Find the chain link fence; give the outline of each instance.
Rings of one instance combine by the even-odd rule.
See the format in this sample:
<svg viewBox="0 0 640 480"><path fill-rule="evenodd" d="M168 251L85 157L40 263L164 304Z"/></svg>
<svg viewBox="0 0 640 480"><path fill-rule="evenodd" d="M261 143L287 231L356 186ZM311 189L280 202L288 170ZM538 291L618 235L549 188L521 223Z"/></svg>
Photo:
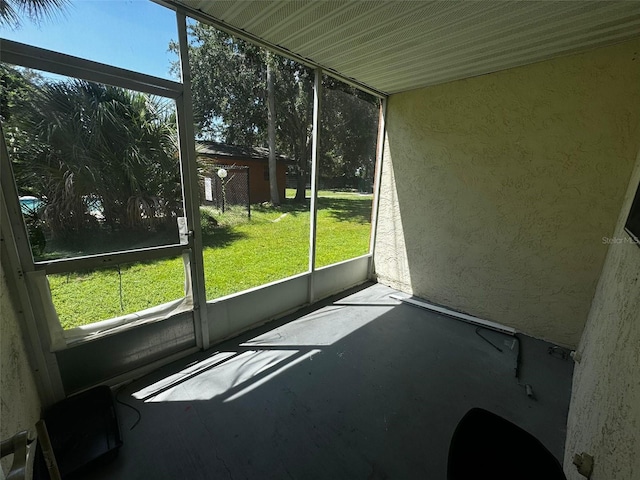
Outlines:
<svg viewBox="0 0 640 480"><path fill-rule="evenodd" d="M250 199L250 184L249 167L245 166L211 164L201 168L199 173L200 193L201 205L215 207L223 212L231 206L241 206L246 207L247 214L250 219L251 214Z"/></svg>

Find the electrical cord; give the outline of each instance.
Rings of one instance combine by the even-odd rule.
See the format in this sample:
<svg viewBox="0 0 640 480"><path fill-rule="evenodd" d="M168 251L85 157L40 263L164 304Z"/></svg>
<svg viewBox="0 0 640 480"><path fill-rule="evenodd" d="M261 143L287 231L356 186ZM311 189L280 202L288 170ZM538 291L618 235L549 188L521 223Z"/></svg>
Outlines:
<svg viewBox="0 0 640 480"><path fill-rule="evenodd" d="M503 350L496 345L487 338L481 334L480 333L481 327L477 327L475 330L475 333L492 346L501 353L503 353Z"/></svg>
<svg viewBox="0 0 640 480"><path fill-rule="evenodd" d="M118 398L121 392L125 387L127 385L122 385L117 391L115 397L116 402L131 409L136 413L138 417L137 419L130 428L129 430L131 431L138 425L141 420L142 416L140 411L135 407L134 406L124 402Z"/></svg>
<svg viewBox="0 0 640 480"><path fill-rule="evenodd" d="M532 386L529 384L525 384L520 382L520 374L521 352L521 342L518 334L514 334L514 338L517 343L518 348L516 357L515 374L516 380L518 385L524 388L527 396L533 400L536 399L534 395ZM486 337L481 334L482 327L477 327L474 332L485 341L492 346L501 353L503 353L503 350Z"/></svg>
<svg viewBox="0 0 640 480"><path fill-rule="evenodd" d="M513 335L518 344L518 350L516 360L515 373L517 384L525 389L527 396L533 400L536 400L533 390L532 386L529 384L524 384L520 382L520 368L521 360L522 344L519 336L517 333Z"/></svg>
<svg viewBox="0 0 640 480"><path fill-rule="evenodd" d="M522 343L521 343L519 335L517 333L513 335L515 336L514 337L517 342L518 348L516 359L515 372L515 376L518 381L519 381L520 370L521 358L521 351Z"/></svg>

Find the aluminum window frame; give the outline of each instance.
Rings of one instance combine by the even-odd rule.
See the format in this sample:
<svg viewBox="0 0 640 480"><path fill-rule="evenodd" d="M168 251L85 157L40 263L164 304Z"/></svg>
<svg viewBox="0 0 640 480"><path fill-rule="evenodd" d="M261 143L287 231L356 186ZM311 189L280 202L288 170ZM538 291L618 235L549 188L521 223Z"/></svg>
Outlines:
<svg viewBox="0 0 640 480"><path fill-rule="evenodd" d="M46 261L34 261L20 209L13 175L2 175L2 189L9 215L3 219L3 236L7 225L11 237L12 259L7 277L17 279L33 355L38 366L40 385L48 403L61 397L63 389L55 356L49 349L47 343L48 328L41 318L37 300L25 285L24 274L38 270L53 274L79 269L107 267L117 264L179 256L186 251L190 254L194 331L197 347L202 350L209 348L211 339L221 341L227 331L232 335L265 320L258 318L231 322L227 317L236 311L229 302L239 302L242 295L267 295L275 288L284 289L290 282L307 280L307 303L335 292L331 290L336 272L350 272L356 264L361 266L362 273L372 276L384 148L387 95L275 46L247 33L231 29L212 18L169 0L151 0L175 12L176 17L180 58L181 83L21 43L0 38L0 61L15 65L159 96L175 101L178 127L180 162L184 213L189 233L189 243L185 245L166 245ZM312 176L315 180L310 219L309 268L307 272L233 295L228 299L206 301L199 207L199 198L188 52L187 15L277 54L301 63L315 70ZM317 228L317 151L320 140L319 123L321 111L321 75L328 75L353 86L382 100L376 157L373 209L369 252L359 257L317 269L315 263L315 232ZM10 159L2 151L2 171L11 171Z"/></svg>
<svg viewBox="0 0 640 480"><path fill-rule="evenodd" d="M183 96L183 84L101 63L76 57L5 39L0 39L1 62L64 76L103 84L170 99L175 103L176 115L179 119L179 101ZM45 261L35 261L32 255L30 261L22 257L22 262L36 270L44 270L48 273L63 273L81 268L101 267L130 262L138 256L143 260L148 260L178 255L190 247L176 243L172 244L138 249L122 250L99 254L74 257ZM183 198L183 208L186 214L185 201L185 179L181 178ZM180 165L185 154L181 141L180 150Z"/></svg>
<svg viewBox="0 0 640 480"><path fill-rule="evenodd" d="M387 95L372 89L308 61L248 34L221 24L216 19L170 1L154 1L176 13L182 83L5 39L0 38L0 60L14 65L113 86L170 99L175 102L179 136L183 206L189 232L189 245L173 244L44 261L34 261L32 254L21 259L23 266L26 270L43 270L50 274L63 273L80 269L107 267L116 264L173 257L190 249L195 268L192 277L194 295L204 299L205 282L198 205L197 172L193 165L195 161L195 147L189 65L188 58L187 17L206 23L275 53L314 68L313 138L311 176L312 189L308 273L312 273L316 270L315 259L317 224L317 197L318 155L317 150L320 140L320 130L318 126L322 108L321 95L321 79L323 75L328 75L381 99L382 105L378 128L378 144L376 151L373 209L369 250L366 256L374 253L385 128ZM201 338L198 343L207 348L209 339ZM206 331L205 319L201 318L202 328L197 330ZM309 302L313 301L312 288L310 284ZM205 300L196 303L204 307Z"/></svg>
<svg viewBox="0 0 640 480"><path fill-rule="evenodd" d="M184 87L182 83L177 82L74 56L6 39L0 37L0 60L6 63L56 74L104 84L168 98L175 100L182 95Z"/></svg>
<svg viewBox="0 0 640 480"><path fill-rule="evenodd" d="M234 37L242 39L252 44L311 68L314 70L314 86L312 138L312 160L310 177L312 189L310 212L310 234L308 268L306 274L310 276L308 302L311 303L315 300L314 296L313 275L317 268L316 263L317 201L317 185L319 170L317 165L320 141L320 124L322 104L322 75L327 75L377 98L381 101L374 171L374 176L371 229L368 252L360 257L370 256L369 267L370 278L375 274L373 262L375 247L383 163L384 148L386 132L386 121L388 94L319 64L275 44L266 41L250 32L235 27L197 9L175 0L149 0L176 12L179 18L190 19L207 24ZM180 49L181 55L188 56L188 40L185 22L184 35L179 34Z"/></svg>
<svg viewBox="0 0 640 480"><path fill-rule="evenodd" d="M182 202L184 214L187 220L189 244L174 243L165 245L42 261L35 261L28 240L26 245L21 240L18 247L21 267L24 272L43 271L47 274L59 274L81 269L104 268L119 264L175 257L188 252L191 258L191 290L193 294L194 310L198 310L200 317L206 308L206 300L195 287L203 283L197 279L203 278L202 253L195 245L200 233L200 224L197 215L197 188L193 189L193 174L197 175L195 165L195 143L193 139L192 114L189 82L185 85L184 80L190 78L185 73L185 64L188 71L186 44L186 28L183 14L176 13L178 35L184 37L185 43L181 42L180 58L183 83L177 82L50 50L0 38L0 61L17 66L35 69L45 72L122 88L171 100L175 107L179 139L179 166L181 178ZM197 321L195 331L198 347L207 348L209 343L202 321ZM10 219L15 232L25 230L24 222L21 217ZM18 197L8 200L19 210ZM16 182L12 173L11 182ZM10 159L7 159L11 173ZM194 194L196 198L194 211Z"/></svg>

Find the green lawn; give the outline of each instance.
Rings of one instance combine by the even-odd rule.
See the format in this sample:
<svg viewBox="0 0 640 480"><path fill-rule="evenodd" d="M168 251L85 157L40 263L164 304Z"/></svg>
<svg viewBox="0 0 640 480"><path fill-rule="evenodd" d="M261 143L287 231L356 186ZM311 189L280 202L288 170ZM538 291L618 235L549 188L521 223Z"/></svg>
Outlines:
<svg viewBox="0 0 640 480"><path fill-rule="evenodd" d="M234 208L228 209L224 214L202 206L202 217L206 294L209 300L305 272L308 268L309 221L310 217L308 205L296 205L288 202L279 207L252 205L251 220L247 220L246 211ZM98 271L55 275L49 276L53 300L62 324L65 329L137 311L182 297L184 278L181 258L133 264ZM323 191L319 193L316 266L324 266L368 253L372 196L347 192L341 193ZM216 225L210 219L215 218Z"/></svg>

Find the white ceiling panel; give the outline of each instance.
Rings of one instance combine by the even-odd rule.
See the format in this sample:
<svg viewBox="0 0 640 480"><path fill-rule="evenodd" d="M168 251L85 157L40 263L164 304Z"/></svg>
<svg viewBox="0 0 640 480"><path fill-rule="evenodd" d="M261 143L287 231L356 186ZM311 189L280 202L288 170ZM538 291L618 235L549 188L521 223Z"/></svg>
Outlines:
<svg viewBox="0 0 640 480"><path fill-rule="evenodd" d="M263 0L218 1L214 0L158 0L163 3L179 4L220 26L225 26L330 70L380 92L388 94L488 73L618 42L640 35L640 1L413 1L299 0L295 1Z"/></svg>

